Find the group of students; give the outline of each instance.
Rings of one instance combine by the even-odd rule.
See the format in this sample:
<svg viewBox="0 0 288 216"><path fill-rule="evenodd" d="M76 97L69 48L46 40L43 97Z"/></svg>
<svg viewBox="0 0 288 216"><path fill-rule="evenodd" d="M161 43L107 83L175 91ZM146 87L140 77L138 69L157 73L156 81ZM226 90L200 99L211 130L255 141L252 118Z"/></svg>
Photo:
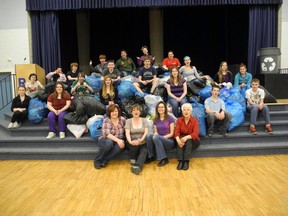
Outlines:
<svg viewBox="0 0 288 216"><path fill-rule="evenodd" d="M222 61L213 80L209 75L199 75L195 66L191 66L191 60L189 56L184 57L183 67L172 51L168 51L168 57L163 60L162 68L170 71L170 76L165 85L168 95L168 102L172 107L172 113L177 118L176 127L173 118L167 114L167 103L160 101L156 107L156 115L154 121L154 134L148 134L148 124L146 119L140 117L141 108L138 104L132 107L132 118L127 120L121 116L121 111L118 105L118 96L117 87L121 81L120 77L125 68L126 75L138 75L138 81L132 84L140 95L153 94L159 82L156 69L153 65L156 57L149 55L147 47L142 47L143 55L137 59L141 69L137 72L125 50L121 50L121 57L115 64L113 60L106 62L106 55L99 55L100 64L93 68L91 60L91 76L102 78L102 87L99 92L100 100L107 108L107 118L104 120L102 134L98 141L100 148L94 162L95 168L105 167L110 160L127 146L130 150L131 156L131 171L136 174L140 173L145 162L160 160L157 166L163 166L169 163L165 151L177 145L177 157L179 161L177 169L187 170L189 166L189 160L192 149L196 149L200 144L198 124L197 120L191 116L192 108L187 99L187 82L192 82L196 79L202 79L211 81L212 87L212 96L206 99L204 103L207 122L207 133L210 138L214 134L216 124L222 136L227 136L227 129L232 117L226 110L224 101L218 97L220 89L224 87L228 88L232 87L233 79L232 73L228 70L227 62ZM78 63L70 63L71 70L65 75L60 67L46 75L46 79L56 81L54 92L50 94L47 100L49 133L47 139L55 138L58 123L59 135L61 139L65 138L66 125L64 117L67 113L75 94L90 94L95 92L85 79L86 74L78 71ZM262 111L265 122L265 130L270 134L274 133L270 124L269 108L264 103L265 91L259 88L260 83L259 79L252 79L252 75L248 73L246 65L241 64L239 70L234 79L234 84L245 90L245 96L247 100L247 109L250 114L250 122L249 133L257 134L256 126L258 112ZM38 89L45 88L37 79L37 74L31 74L26 85L18 87L18 95L13 99L11 107L13 115L8 128L18 128L28 115L28 105L33 93ZM127 71L128 63L132 65L132 71ZM119 65L123 67L121 72L117 69ZM128 60L123 63L123 59Z"/></svg>

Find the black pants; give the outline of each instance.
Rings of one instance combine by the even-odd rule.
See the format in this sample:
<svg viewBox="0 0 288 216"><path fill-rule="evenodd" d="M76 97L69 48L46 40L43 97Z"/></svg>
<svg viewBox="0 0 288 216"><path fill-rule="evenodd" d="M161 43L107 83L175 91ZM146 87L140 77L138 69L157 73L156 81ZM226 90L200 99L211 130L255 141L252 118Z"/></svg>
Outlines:
<svg viewBox="0 0 288 216"><path fill-rule="evenodd" d="M147 151L148 153L146 143L138 146L135 146L130 144L129 143L127 147L129 148L130 152L130 159L134 159L136 160L136 164L142 169L143 166L145 162L147 155Z"/></svg>
<svg viewBox="0 0 288 216"><path fill-rule="evenodd" d="M177 143L177 159L180 161L189 161L189 160L191 156L192 150L196 150L199 146L200 145L200 141L196 140L192 140L190 139L186 141L185 145L184 145L181 149Z"/></svg>
<svg viewBox="0 0 288 216"><path fill-rule="evenodd" d="M226 112L225 114L225 118L222 120L220 120L216 119L215 114L213 113L208 114L207 117L207 122L208 130L207 128L208 133L213 133L214 129L214 125L217 125L219 128L219 130L221 133L226 132L230 122L232 118L232 115L230 113Z"/></svg>
<svg viewBox="0 0 288 216"><path fill-rule="evenodd" d="M27 110L26 110L22 112L18 111L14 112L14 113L12 117L11 122L13 123L17 121L17 123L21 123L28 118L28 114Z"/></svg>

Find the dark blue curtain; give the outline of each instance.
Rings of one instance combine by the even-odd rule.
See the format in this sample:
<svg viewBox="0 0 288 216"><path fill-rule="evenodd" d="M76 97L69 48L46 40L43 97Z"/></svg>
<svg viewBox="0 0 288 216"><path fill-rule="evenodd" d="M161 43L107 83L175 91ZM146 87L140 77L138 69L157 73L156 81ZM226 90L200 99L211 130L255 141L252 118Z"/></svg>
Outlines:
<svg viewBox="0 0 288 216"><path fill-rule="evenodd" d="M283 0L156 0L158 1L152 0L92 0L26 0L26 10L30 11L49 10L68 10L86 9L109 8L134 7L165 7L188 6L196 6L227 5L256 5L262 4L260 5L267 4L265 5L274 4L281 4Z"/></svg>
<svg viewBox="0 0 288 216"><path fill-rule="evenodd" d="M249 11L249 29L248 52L248 70L254 75L258 73L259 69L259 60L257 56L258 52L260 48L271 47L277 47L277 35L278 27L277 29L278 22L278 5L268 5L264 6L258 5L260 6L250 6Z"/></svg>
<svg viewBox="0 0 288 216"><path fill-rule="evenodd" d="M37 64L44 68L46 72L54 71L57 67L61 66L61 54L60 45L59 26L59 22L57 13L52 11L47 12L30 12L31 17L32 33L32 41L33 63Z"/></svg>

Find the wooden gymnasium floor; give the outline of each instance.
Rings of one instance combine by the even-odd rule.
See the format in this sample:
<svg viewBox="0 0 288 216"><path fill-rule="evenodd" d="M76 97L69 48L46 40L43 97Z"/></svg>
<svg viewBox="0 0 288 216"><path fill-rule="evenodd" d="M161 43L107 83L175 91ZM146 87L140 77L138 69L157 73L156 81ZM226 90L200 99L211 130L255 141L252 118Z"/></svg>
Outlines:
<svg viewBox="0 0 288 216"><path fill-rule="evenodd" d="M0 161L0 216L58 215L102 215L148 215L180 215L193 215L197 216L206 215L225 216L236 215L271 216L288 215L288 155L275 155L271 156L249 156L214 158L199 158L191 159L191 165L188 171L176 171L177 162L174 158L169 164L160 168L156 166L157 161L145 166L143 172L138 176L131 173L128 161L112 161L105 169L95 170L92 161Z"/></svg>

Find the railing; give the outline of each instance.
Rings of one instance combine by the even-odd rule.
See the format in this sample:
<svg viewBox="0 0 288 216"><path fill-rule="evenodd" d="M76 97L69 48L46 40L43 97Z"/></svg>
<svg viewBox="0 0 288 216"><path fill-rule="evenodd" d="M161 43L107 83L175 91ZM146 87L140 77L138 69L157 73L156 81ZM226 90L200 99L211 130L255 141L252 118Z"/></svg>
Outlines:
<svg viewBox="0 0 288 216"><path fill-rule="evenodd" d="M8 74L8 75L1 79L0 82L0 110L1 110L7 106L11 102L15 95L16 89L16 78L15 74Z"/></svg>

